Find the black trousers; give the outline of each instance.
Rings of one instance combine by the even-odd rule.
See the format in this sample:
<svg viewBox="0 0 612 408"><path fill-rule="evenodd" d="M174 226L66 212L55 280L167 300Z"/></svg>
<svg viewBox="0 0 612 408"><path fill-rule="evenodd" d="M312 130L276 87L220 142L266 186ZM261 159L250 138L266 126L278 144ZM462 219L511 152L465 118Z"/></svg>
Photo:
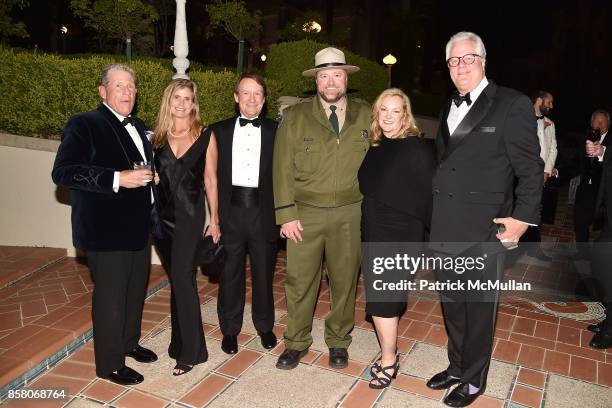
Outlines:
<svg viewBox="0 0 612 408"><path fill-rule="evenodd" d="M596 194L597 192L592 184L588 184L588 182L584 182L577 187L575 200L574 225L575 238L576 242L588 242L589 238L589 226L594 223L595 202Z"/></svg>
<svg viewBox="0 0 612 408"><path fill-rule="evenodd" d="M137 347L141 334L141 325L142 313L149 275L151 254L149 244L144 249L137 251L87 251L88 263L94 282L92 305L93 330L96 370L97 376L105 376L125 366L125 354Z"/></svg>
<svg viewBox="0 0 612 408"><path fill-rule="evenodd" d="M436 270L436 277L440 282L453 281L460 281L466 283L466 290L440 291L444 321L448 336L448 354L449 362L448 373L476 387L485 388L491 358L499 298L499 292L494 290L488 291L467 290L467 281L480 279L481 281L502 279L505 252L498 254L489 254L484 262L485 267L482 272L478 271L469 271L459 275L453 271ZM482 256L482 252L478 248L469 250L460 256L465 257L469 256L474 257Z"/></svg>
<svg viewBox="0 0 612 408"><path fill-rule="evenodd" d="M612 274L609 267L612 263L612 231L605 226L598 239L594 243L592 251L592 268L593 276L597 282L599 291L600 300L606 311L606 316L602 330L612 336Z"/></svg>
<svg viewBox="0 0 612 408"><path fill-rule="evenodd" d="M267 239L264 233L259 207L243 208L232 204L231 215L223 227L223 241L227 254L227 258L224 269L219 278L218 314L221 330L224 335L236 335L240 333L242 327L246 288L245 281L245 266L247 249L249 254L252 280L252 314L254 326L259 333L271 331L274 324L274 302L272 288L277 246L277 239L271 240Z"/></svg>

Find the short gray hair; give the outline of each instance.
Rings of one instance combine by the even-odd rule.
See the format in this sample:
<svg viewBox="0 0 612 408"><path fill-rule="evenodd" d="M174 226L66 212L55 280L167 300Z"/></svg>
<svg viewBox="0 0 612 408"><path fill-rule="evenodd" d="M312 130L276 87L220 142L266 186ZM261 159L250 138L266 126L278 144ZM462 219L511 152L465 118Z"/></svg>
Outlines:
<svg viewBox="0 0 612 408"><path fill-rule="evenodd" d="M599 108L594 111L591 116L591 123L592 123L596 115L601 114L603 114L606 118L609 126L610 122L610 114L608 110L601 108Z"/></svg>
<svg viewBox="0 0 612 408"><path fill-rule="evenodd" d="M486 59L486 50L483 42L481 38L476 34L472 32L458 32L452 36L449 40L446 45L445 54L445 62L450 58L450 52L452 45L456 42L465 40L469 40L475 43L476 52L482 59Z"/></svg>
<svg viewBox="0 0 612 408"><path fill-rule="evenodd" d="M115 70L121 70L126 72L130 74L135 82L136 78L134 70L124 64L114 63L104 67L101 74L100 85L107 87L109 83L109 77L111 72Z"/></svg>

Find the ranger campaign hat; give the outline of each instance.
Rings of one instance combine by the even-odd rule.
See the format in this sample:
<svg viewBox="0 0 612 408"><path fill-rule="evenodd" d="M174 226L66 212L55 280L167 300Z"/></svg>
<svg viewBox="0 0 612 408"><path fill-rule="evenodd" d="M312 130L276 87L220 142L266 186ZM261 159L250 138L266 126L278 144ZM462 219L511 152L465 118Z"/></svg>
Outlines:
<svg viewBox="0 0 612 408"><path fill-rule="evenodd" d="M340 50L332 47L321 49L315 56L315 67L303 72L303 76L310 77L315 76L318 71L332 68L336 68L346 70L347 74L359 71L359 67L352 65L347 65L346 62L344 53Z"/></svg>

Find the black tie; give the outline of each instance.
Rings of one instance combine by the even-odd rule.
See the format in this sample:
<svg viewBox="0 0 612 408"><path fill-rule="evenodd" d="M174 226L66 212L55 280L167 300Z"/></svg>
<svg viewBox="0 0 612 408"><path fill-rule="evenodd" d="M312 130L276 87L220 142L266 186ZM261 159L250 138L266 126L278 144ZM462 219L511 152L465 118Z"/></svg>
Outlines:
<svg viewBox="0 0 612 408"><path fill-rule="evenodd" d="M132 124L134 127L135 119L136 118L129 116L127 117L125 117L122 122L123 125L126 126L129 124Z"/></svg>
<svg viewBox="0 0 612 408"><path fill-rule="evenodd" d="M470 106L472 102L470 98L470 96L469 92L462 96L460 95L458 91L455 91L452 96L452 99L456 106L458 107L465 101L468 106Z"/></svg>
<svg viewBox="0 0 612 408"><path fill-rule="evenodd" d="M538 116L536 115L537 120L543 120L544 118L544 116Z"/></svg>
<svg viewBox="0 0 612 408"><path fill-rule="evenodd" d="M243 127L250 123L252 126L256 127L260 127L261 123L261 120L257 117L253 119L248 119L240 117L239 119L239 123L241 127Z"/></svg>
<svg viewBox="0 0 612 408"><path fill-rule="evenodd" d="M336 134L339 135L340 130L339 129L339 124L338 117L335 111L336 111L337 107L335 105L331 105L330 107L331 113L329 117L329 120Z"/></svg>

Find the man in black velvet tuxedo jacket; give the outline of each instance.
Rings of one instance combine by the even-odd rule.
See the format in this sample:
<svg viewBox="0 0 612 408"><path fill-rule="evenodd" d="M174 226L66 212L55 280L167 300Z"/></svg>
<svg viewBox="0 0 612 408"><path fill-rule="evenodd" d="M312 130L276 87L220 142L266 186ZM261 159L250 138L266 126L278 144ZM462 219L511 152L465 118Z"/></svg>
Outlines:
<svg viewBox="0 0 612 408"><path fill-rule="evenodd" d="M278 341L272 330L274 323L274 306L272 283L279 232L276 226L272 185L272 157L277 124L271 120L260 116L265 102L266 88L262 78L254 74L244 73L238 80L233 93L241 115L227 119L209 126L216 138L219 152L218 170L219 215L224 244L228 257L219 279L218 315L223 336L222 350L230 355L237 352L237 337L241 330L245 303L245 257L248 250L252 280L252 316L254 325L265 348L272 349Z"/></svg>
<svg viewBox="0 0 612 408"><path fill-rule="evenodd" d="M486 52L481 39L474 33L462 32L452 36L446 47L446 60L456 91L441 113L439 130L436 142L440 161L433 180L433 209L430 239L430 247L437 254L448 256L484 256L484 267L480 270L462 271L449 269L436 271L439 281L454 281L499 279L503 270L504 247L514 245L527 228L540 222L540 200L542 192L542 175L544 168L537 135L534 111L529 98L511 89L498 86L484 76ZM493 289L486 291L442 291L444 320L448 335L448 369L434 376L427 384L430 388L441 389L460 383L443 401L450 406L467 406L484 391L491 356L499 292ZM504 224L505 232L498 231L498 224Z"/></svg>
<svg viewBox="0 0 612 408"><path fill-rule="evenodd" d="M141 362L151 362L157 359L154 353L138 345L141 332L141 316L150 268L150 248L149 239L154 193L153 174L151 169L134 170L134 162L152 161L152 149L146 137L144 124L138 119L130 116L136 99L135 73L127 66L114 64L104 68L98 90L103 102L96 110L75 115L66 123L52 172L54 183L71 189L73 243L75 247L85 251L94 282L92 309L96 375L121 384L135 384L143 381L143 376L125 365L125 357L129 356Z"/></svg>

